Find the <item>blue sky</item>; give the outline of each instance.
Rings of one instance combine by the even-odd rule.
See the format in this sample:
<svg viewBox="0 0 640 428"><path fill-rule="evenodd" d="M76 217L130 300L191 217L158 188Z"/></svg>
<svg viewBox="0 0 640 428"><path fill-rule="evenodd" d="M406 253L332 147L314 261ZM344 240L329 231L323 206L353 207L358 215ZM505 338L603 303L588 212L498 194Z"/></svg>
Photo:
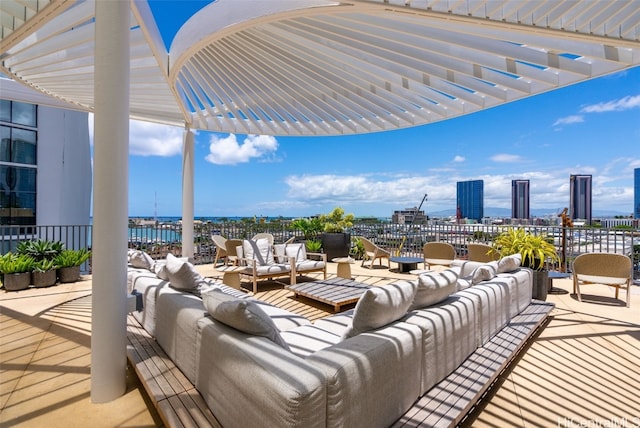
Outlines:
<svg viewBox="0 0 640 428"><path fill-rule="evenodd" d="M640 168L640 67L629 70L455 119L403 130L343 137L278 137L235 135L200 132L195 137L195 216L306 216L329 211L338 205L358 216L390 217L393 210L417 206L426 192L429 197L423 208L429 213L447 210L455 213L456 181L484 179L485 207L510 208L511 179L529 179L531 183L531 208L559 211L569 204L569 174L593 174L593 211L631 214L633 201L633 168ZM157 216L179 216L181 212L182 129L138 122L131 122L129 212L131 216L153 216L157 208ZM206 3L198 1L149 1L167 45L187 17Z"/></svg>

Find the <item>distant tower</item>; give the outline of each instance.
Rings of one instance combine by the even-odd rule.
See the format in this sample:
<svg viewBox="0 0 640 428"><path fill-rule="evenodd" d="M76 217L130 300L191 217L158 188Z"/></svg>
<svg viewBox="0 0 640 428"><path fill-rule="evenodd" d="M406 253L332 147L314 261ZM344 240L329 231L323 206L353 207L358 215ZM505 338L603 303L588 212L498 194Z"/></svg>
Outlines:
<svg viewBox="0 0 640 428"><path fill-rule="evenodd" d="M634 214L634 218L639 219L640 217L640 168L634 168L634 205L633 210Z"/></svg>
<svg viewBox="0 0 640 428"><path fill-rule="evenodd" d="M469 219L474 219L480 223L481 223L484 216L483 184L483 180L471 180L473 181L457 182L457 206L465 217Z"/></svg>
<svg viewBox="0 0 640 428"><path fill-rule="evenodd" d="M530 180L512 180L512 213L511 217L514 219L530 219Z"/></svg>
<svg viewBox="0 0 640 428"><path fill-rule="evenodd" d="M585 219L588 225L590 225L592 221L592 175L570 175L570 206L569 208L572 219Z"/></svg>

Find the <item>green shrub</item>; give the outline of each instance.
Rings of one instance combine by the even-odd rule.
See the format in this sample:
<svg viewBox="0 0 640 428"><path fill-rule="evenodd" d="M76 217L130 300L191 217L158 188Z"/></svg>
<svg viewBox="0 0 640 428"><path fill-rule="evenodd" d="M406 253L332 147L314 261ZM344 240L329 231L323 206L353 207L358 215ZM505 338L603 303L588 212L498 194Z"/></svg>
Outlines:
<svg viewBox="0 0 640 428"><path fill-rule="evenodd" d="M64 246L62 242L56 241L52 241L37 239L39 240L22 241L17 245L16 252L19 254L23 254L31 256L37 261L44 260L52 260L63 250Z"/></svg>
<svg viewBox="0 0 640 428"><path fill-rule="evenodd" d="M34 268L36 261L33 257L23 254L18 254L8 253L1 257L0 258L0 273L4 274L23 273L27 272L31 272Z"/></svg>
<svg viewBox="0 0 640 428"><path fill-rule="evenodd" d="M318 240L311 239L306 241L306 247L307 251L314 253L319 253L322 247L322 241Z"/></svg>
<svg viewBox="0 0 640 428"><path fill-rule="evenodd" d="M90 252L85 248L78 250L74 250L66 249L62 251L55 257L54 261L55 265L59 268L79 266L88 260L90 256Z"/></svg>

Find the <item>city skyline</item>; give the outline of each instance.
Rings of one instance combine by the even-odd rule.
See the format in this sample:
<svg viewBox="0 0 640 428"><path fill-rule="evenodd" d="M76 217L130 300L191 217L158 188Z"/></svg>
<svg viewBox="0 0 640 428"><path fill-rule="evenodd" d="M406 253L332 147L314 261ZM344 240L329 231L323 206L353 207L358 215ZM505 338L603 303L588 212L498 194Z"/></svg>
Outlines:
<svg viewBox="0 0 640 428"><path fill-rule="evenodd" d="M456 182L482 178L485 184L485 206L511 210L511 180L530 179L530 207L533 212L542 209L558 212L569 205L569 177L572 173L593 175L593 210L625 215L633 214L633 169L640 167L640 123L637 119L640 108L640 66L631 69L465 116L428 125L387 132L338 137L280 137L198 132L195 138L195 166L194 213L196 217L269 216L301 217L328 212L337 205L358 216L390 217L394 210L418 205L426 192L430 196L422 209L428 214L456 208ZM134 216L181 216L182 128L131 121L129 215ZM175 8L175 2L151 1L150 5L167 46L186 18L206 3L188 1Z"/></svg>

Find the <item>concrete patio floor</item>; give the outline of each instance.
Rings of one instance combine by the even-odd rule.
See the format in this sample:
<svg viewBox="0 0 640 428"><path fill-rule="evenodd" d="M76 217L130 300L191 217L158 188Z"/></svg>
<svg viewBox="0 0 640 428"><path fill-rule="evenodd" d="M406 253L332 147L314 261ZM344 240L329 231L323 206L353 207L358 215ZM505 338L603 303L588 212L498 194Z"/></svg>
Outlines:
<svg viewBox="0 0 640 428"><path fill-rule="evenodd" d="M556 304L551 321L516 363L499 380L478 408L463 425L477 427L552 427L607 426L640 427L640 286L632 287L631 309L624 306L625 292L615 301L613 290L601 285L584 287L582 303L573 296L571 279L554 280L554 286L566 293L549 295L547 300ZM82 281L72 284L62 284L49 288L0 293L0 427L154 427L162 424L133 371L128 371L126 394L107 404L92 404L90 395L91 277L84 277ZM357 263L351 266L355 280L372 284L383 284L393 279L411 277L385 268L364 269ZM205 276L218 276L210 264L197 267ZM329 276L335 276L336 264L329 264Z"/></svg>

